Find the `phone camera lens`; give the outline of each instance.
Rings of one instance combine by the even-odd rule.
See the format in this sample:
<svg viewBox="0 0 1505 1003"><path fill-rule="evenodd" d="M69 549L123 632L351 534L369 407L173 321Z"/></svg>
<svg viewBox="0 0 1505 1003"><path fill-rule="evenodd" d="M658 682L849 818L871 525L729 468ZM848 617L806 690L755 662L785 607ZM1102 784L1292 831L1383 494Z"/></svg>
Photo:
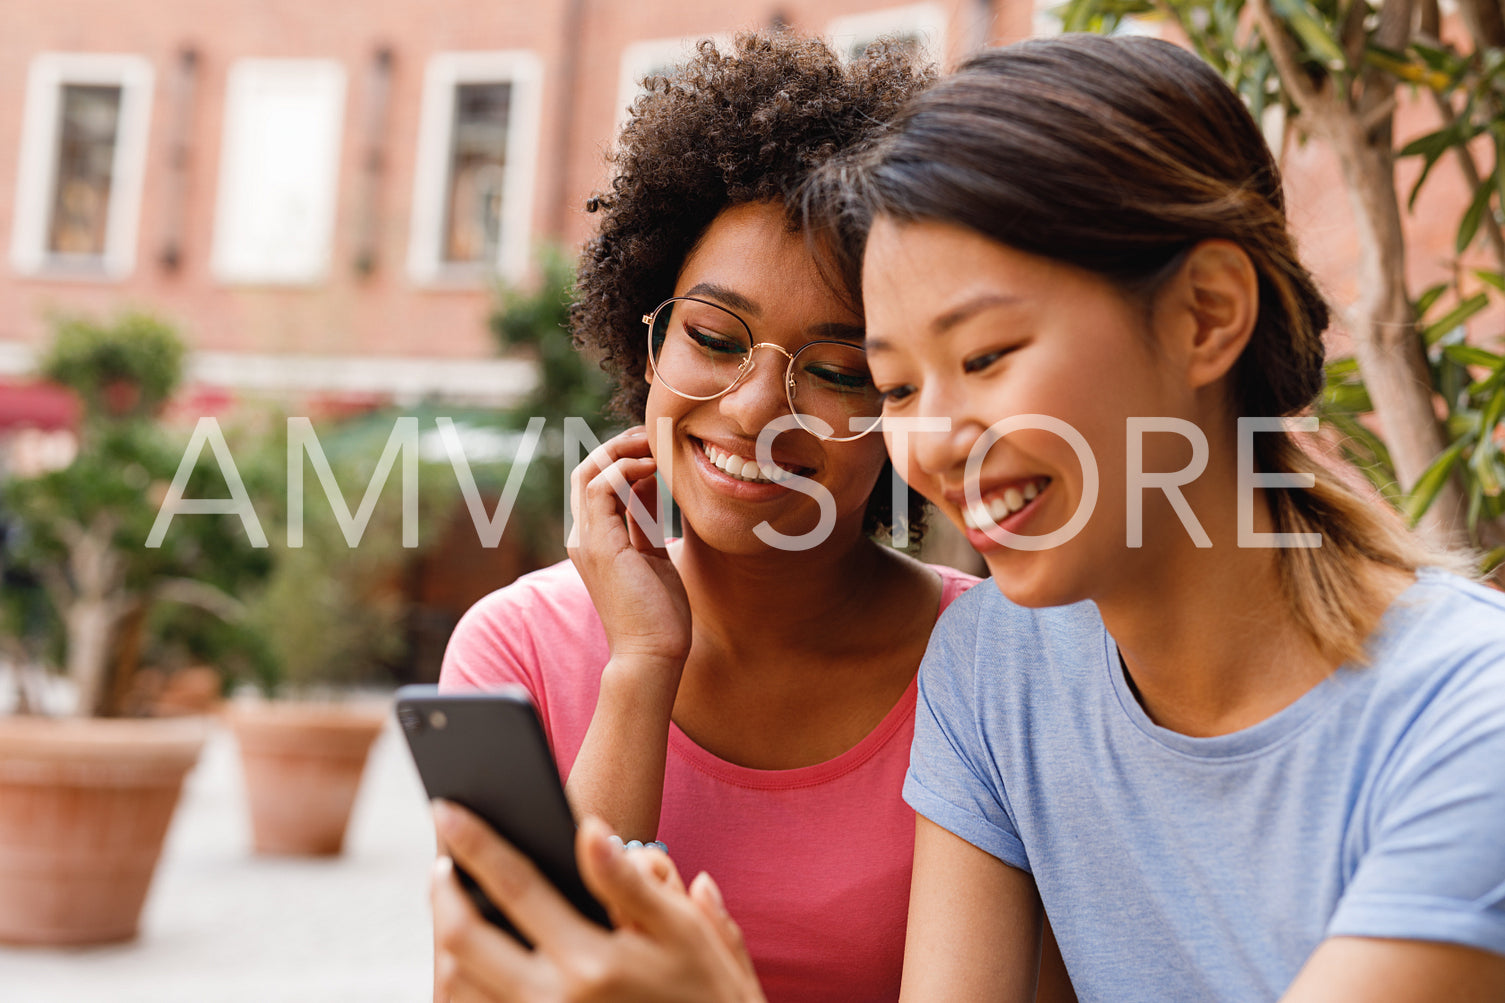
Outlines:
<svg viewBox="0 0 1505 1003"><path fill-rule="evenodd" d="M428 722L431 727L436 730L440 730L445 728L447 724L447 717L443 711L436 710L429 713Z"/></svg>
<svg viewBox="0 0 1505 1003"><path fill-rule="evenodd" d="M397 716L400 724L406 732L415 732L421 730L423 723L422 715L412 708L404 707L399 709Z"/></svg>

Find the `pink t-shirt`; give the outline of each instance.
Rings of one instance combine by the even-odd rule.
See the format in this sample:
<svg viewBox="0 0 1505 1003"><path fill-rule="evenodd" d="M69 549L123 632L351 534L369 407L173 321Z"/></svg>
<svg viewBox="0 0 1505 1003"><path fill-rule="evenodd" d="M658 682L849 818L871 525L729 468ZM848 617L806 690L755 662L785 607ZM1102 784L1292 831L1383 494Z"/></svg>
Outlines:
<svg viewBox="0 0 1505 1003"><path fill-rule="evenodd" d="M892 1000L898 997L913 849L914 816L900 797L913 735L916 688L913 681L879 725L855 746L828 762L791 770L757 770L734 765L704 751L671 723L659 836L687 880L702 869L713 874L740 926L769 1000L830 1001ZM608 650L604 630L575 567L564 562L528 575L480 600L460 621L446 649L440 683L447 690L486 689L519 682L532 693L563 776L571 770L595 708ZM933 567L943 580L941 610L978 579L942 565Z"/></svg>

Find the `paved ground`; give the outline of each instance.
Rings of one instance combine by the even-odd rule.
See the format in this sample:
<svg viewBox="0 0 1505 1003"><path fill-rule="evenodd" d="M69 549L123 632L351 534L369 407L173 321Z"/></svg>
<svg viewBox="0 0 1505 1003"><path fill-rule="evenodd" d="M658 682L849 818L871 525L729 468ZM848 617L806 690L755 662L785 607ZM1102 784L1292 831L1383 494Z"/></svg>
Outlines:
<svg viewBox="0 0 1505 1003"><path fill-rule="evenodd" d="M427 885L434 841L422 791L400 735L390 727L372 749L342 858L316 861L258 857L251 853L249 825L233 738L217 728L186 785L144 913L140 938L132 944L102 948L63 950L0 948L0 1000L11 1003L409 1003L429 999L431 958Z"/></svg>

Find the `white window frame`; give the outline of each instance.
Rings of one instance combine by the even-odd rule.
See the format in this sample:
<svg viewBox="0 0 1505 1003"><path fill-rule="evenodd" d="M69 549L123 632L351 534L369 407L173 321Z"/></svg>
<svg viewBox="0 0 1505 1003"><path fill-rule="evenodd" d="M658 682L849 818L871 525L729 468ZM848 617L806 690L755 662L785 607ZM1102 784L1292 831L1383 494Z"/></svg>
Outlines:
<svg viewBox="0 0 1505 1003"><path fill-rule="evenodd" d="M21 138L11 250L12 264L19 274L118 280L129 276L134 269L142 190L148 142L154 77L151 63L144 57L128 54L82 54L49 52L36 55L30 63ZM47 250L47 232L55 195L62 91L65 85L119 86L121 94L104 250L101 255L59 255Z"/></svg>
<svg viewBox="0 0 1505 1003"><path fill-rule="evenodd" d="M833 49L844 56L859 43L865 46L880 37L889 34L918 34L922 40L921 51L925 59L941 66L947 57L947 12L941 5L934 3L920 3L834 18L828 24L826 36Z"/></svg>
<svg viewBox="0 0 1505 1003"><path fill-rule="evenodd" d="M535 53L525 50L500 51L439 53L429 59L425 74L415 176L408 261L409 276L418 284L475 286L497 276L508 282L520 281L528 272L535 182L540 145L542 62ZM493 268L444 261L442 248L456 90L461 84L505 82L511 85L503 179L501 238Z"/></svg>
<svg viewBox="0 0 1505 1003"><path fill-rule="evenodd" d="M614 120L616 133L626 123L630 106L643 91L642 81L649 73L670 67L682 65L695 56L697 43L709 37L722 53L730 52L734 35L727 33L713 35L692 35L642 40L631 43L624 47L621 58Z"/></svg>
<svg viewBox="0 0 1505 1003"><path fill-rule="evenodd" d="M325 59L238 59L231 65L227 79L214 231L210 254L211 272L218 281L233 284L279 285L313 285L328 280L337 214L347 83L345 67L337 61ZM318 215L309 222L314 248L305 267L297 268L286 262L271 264L243 260L235 244L240 235L236 230L242 174L251 162L238 145L253 140L243 120L257 74L285 74L302 76L328 87L333 98L330 121L320 132L320 175L310 179L316 190L314 208Z"/></svg>

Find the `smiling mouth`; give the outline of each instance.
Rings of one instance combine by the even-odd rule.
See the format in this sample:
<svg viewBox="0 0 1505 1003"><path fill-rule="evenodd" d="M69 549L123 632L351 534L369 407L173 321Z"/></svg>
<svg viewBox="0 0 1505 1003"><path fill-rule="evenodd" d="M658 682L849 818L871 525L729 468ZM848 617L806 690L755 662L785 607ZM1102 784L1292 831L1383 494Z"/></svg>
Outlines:
<svg viewBox="0 0 1505 1003"><path fill-rule="evenodd" d="M760 465L756 461L730 453L710 443L700 441L701 450L712 465L722 472L735 479L752 483L764 483L783 484L795 475L795 472L773 464ZM800 472L808 472L807 468L800 468Z"/></svg>
<svg viewBox="0 0 1505 1003"><path fill-rule="evenodd" d="M996 526L1004 519L1020 511L1038 496L1050 482L1050 478L1042 477L1031 480L1020 485L1013 485L989 498L980 499L976 504L966 507L962 513L963 524L969 529L980 531Z"/></svg>

